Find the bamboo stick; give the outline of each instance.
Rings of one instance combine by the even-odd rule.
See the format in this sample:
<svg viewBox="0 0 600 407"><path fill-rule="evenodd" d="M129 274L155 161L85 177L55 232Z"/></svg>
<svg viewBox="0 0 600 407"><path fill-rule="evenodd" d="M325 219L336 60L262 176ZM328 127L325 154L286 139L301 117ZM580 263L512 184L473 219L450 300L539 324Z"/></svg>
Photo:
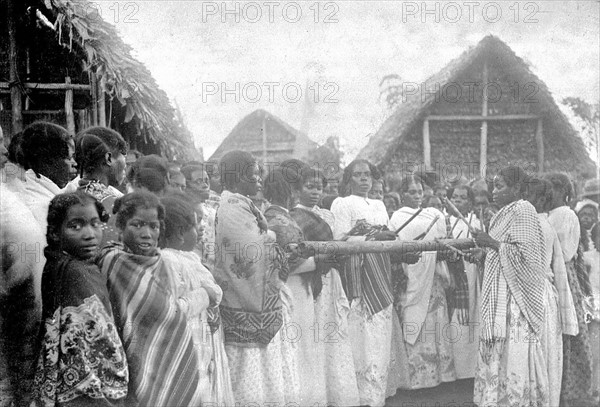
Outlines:
<svg viewBox="0 0 600 407"><path fill-rule="evenodd" d="M417 241L413 240L405 241L331 241L327 242L315 241L308 241L302 242L297 245L290 245L290 247L297 247L300 252L313 252L319 254L326 254L347 255L365 253L400 253L438 251L446 250L446 245L451 244L454 248L461 249L467 249L475 247L472 239L439 239L441 240Z"/></svg>
<svg viewBox="0 0 600 407"><path fill-rule="evenodd" d="M67 89L65 92L65 107L66 127L70 135L75 136L75 121L73 107L73 90ZM67 85L71 83L71 79L68 76L65 78L65 82Z"/></svg>
<svg viewBox="0 0 600 407"><path fill-rule="evenodd" d="M413 220L420 214L423 209L421 208L419 208L410 218L395 231L393 232L397 235L402 230Z"/></svg>
<svg viewBox="0 0 600 407"><path fill-rule="evenodd" d="M441 216L437 215L435 217L429 225L425 232L416 237L415 240L421 240L426 236L436 223L439 219L440 217Z"/></svg>
<svg viewBox="0 0 600 407"><path fill-rule="evenodd" d="M447 206L449 206L456 214L458 218L466 224L472 235L476 231L464 217L456 207L450 200L445 197L442 197Z"/></svg>

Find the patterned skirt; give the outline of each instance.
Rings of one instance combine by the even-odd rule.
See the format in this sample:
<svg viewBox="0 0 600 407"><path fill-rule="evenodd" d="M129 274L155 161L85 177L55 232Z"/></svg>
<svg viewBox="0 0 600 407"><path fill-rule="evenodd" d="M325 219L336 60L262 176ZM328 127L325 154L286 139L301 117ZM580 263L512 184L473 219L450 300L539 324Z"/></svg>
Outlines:
<svg viewBox="0 0 600 407"><path fill-rule="evenodd" d="M575 336L564 335L563 340L563 371L561 401L588 399L591 395L591 377L592 355L589 336L588 326L585 322L583 306L584 295L581 289L577 276L574 261L566 262L568 280L571 290L577 315L579 330L579 334Z"/></svg>

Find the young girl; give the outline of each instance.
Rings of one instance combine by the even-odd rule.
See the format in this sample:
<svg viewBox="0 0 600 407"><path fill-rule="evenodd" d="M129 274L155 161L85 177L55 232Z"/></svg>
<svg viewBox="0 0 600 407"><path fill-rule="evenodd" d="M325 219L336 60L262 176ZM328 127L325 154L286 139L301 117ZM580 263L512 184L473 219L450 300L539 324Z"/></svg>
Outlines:
<svg viewBox="0 0 600 407"><path fill-rule="evenodd" d="M47 259L42 279L43 305L43 324L41 332L41 348L35 380L35 406L75 406L124 405L128 387L128 367L124 349L115 326L109 300L106 275L93 263L102 239L102 224L108 220L108 215L101 204L92 197L81 192L57 195L50 203L48 215L47 247L44 252Z"/></svg>
<svg viewBox="0 0 600 407"><path fill-rule="evenodd" d="M193 252L199 237L198 228L198 220L194 207L185 201L186 195L162 198L161 202L165 208L165 232L162 238L162 257L170 269L171 289L181 308L185 312L197 352L200 371L200 386L203 396L201 400L219 405L233 405L234 401L227 356L224 347L218 307L222 297L222 291L207 268L202 265L200 256Z"/></svg>
<svg viewBox="0 0 600 407"><path fill-rule="evenodd" d="M169 270L156 247L165 217L164 208L155 195L145 192L134 192L116 200L113 211L116 215L116 224L123 243L112 243L102 249L99 263L102 271L108 275L108 289L117 327L125 346L131 377L127 403L143 406L177 406L198 405L202 402L199 375L198 361L191 334L186 322L185 316L171 292Z"/></svg>

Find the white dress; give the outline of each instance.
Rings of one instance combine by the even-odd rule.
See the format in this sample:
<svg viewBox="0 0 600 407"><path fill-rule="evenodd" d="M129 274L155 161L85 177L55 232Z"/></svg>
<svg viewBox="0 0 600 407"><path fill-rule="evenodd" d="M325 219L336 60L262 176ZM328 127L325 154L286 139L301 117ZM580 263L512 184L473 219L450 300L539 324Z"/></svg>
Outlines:
<svg viewBox="0 0 600 407"><path fill-rule="evenodd" d="M346 296L338 270L332 268L322 279L323 286L320 294L315 301L315 316L318 333L317 340L324 345L325 355L324 364L327 398L327 403L336 406L355 406L360 404L358 388L354 365L351 343L348 330L348 318L350 310L349 302ZM333 231L335 226L335 218L330 211L318 207L310 208L299 205L297 206L307 210L311 210L327 222Z"/></svg>
<svg viewBox="0 0 600 407"><path fill-rule="evenodd" d="M366 305L362 303L361 299L357 299L352 302L348 319L350 340L352 344L354 363L359 391L360 405L381 406L385 405L392 336L392 313L393 305L390 305L374 315L369 315ZM386 209L382 201L369 199L352 195L350 196L336 199L331 206L331 211L335 217L334 237L339 240L360 220L363 219L372 225L388 225L388 217Z"/></svg>

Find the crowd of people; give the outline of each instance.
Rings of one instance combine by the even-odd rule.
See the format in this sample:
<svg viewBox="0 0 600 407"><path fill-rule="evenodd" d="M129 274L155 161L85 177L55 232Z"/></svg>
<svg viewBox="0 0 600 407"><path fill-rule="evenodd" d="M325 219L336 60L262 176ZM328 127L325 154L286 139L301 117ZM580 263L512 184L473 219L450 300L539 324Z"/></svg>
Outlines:
<svg viewBox="0 0 600 407"><path fill-rule="evenodd" d="M291 158L264 171L250 152L230 151L218 163L176 162L131 150L119 132L95 126L71 137L62 126L39 121L12 136L8 147L1 150L0 214L2 270L0 278L0 406L381 406L397 392L429 388L461 379L474 379L473 402L478 406L577 406L598 404L600 328L600 180L590 179L577 197L570 177L562 173L533 174L510 164L490 178L443 180L424 174L406 174L396 183L365 159L356 159L337 174L326 175L313 165ZM419 252L359 252L348 255L301 250L303 241L441 241L471 239L471 248Z"/></svg>

